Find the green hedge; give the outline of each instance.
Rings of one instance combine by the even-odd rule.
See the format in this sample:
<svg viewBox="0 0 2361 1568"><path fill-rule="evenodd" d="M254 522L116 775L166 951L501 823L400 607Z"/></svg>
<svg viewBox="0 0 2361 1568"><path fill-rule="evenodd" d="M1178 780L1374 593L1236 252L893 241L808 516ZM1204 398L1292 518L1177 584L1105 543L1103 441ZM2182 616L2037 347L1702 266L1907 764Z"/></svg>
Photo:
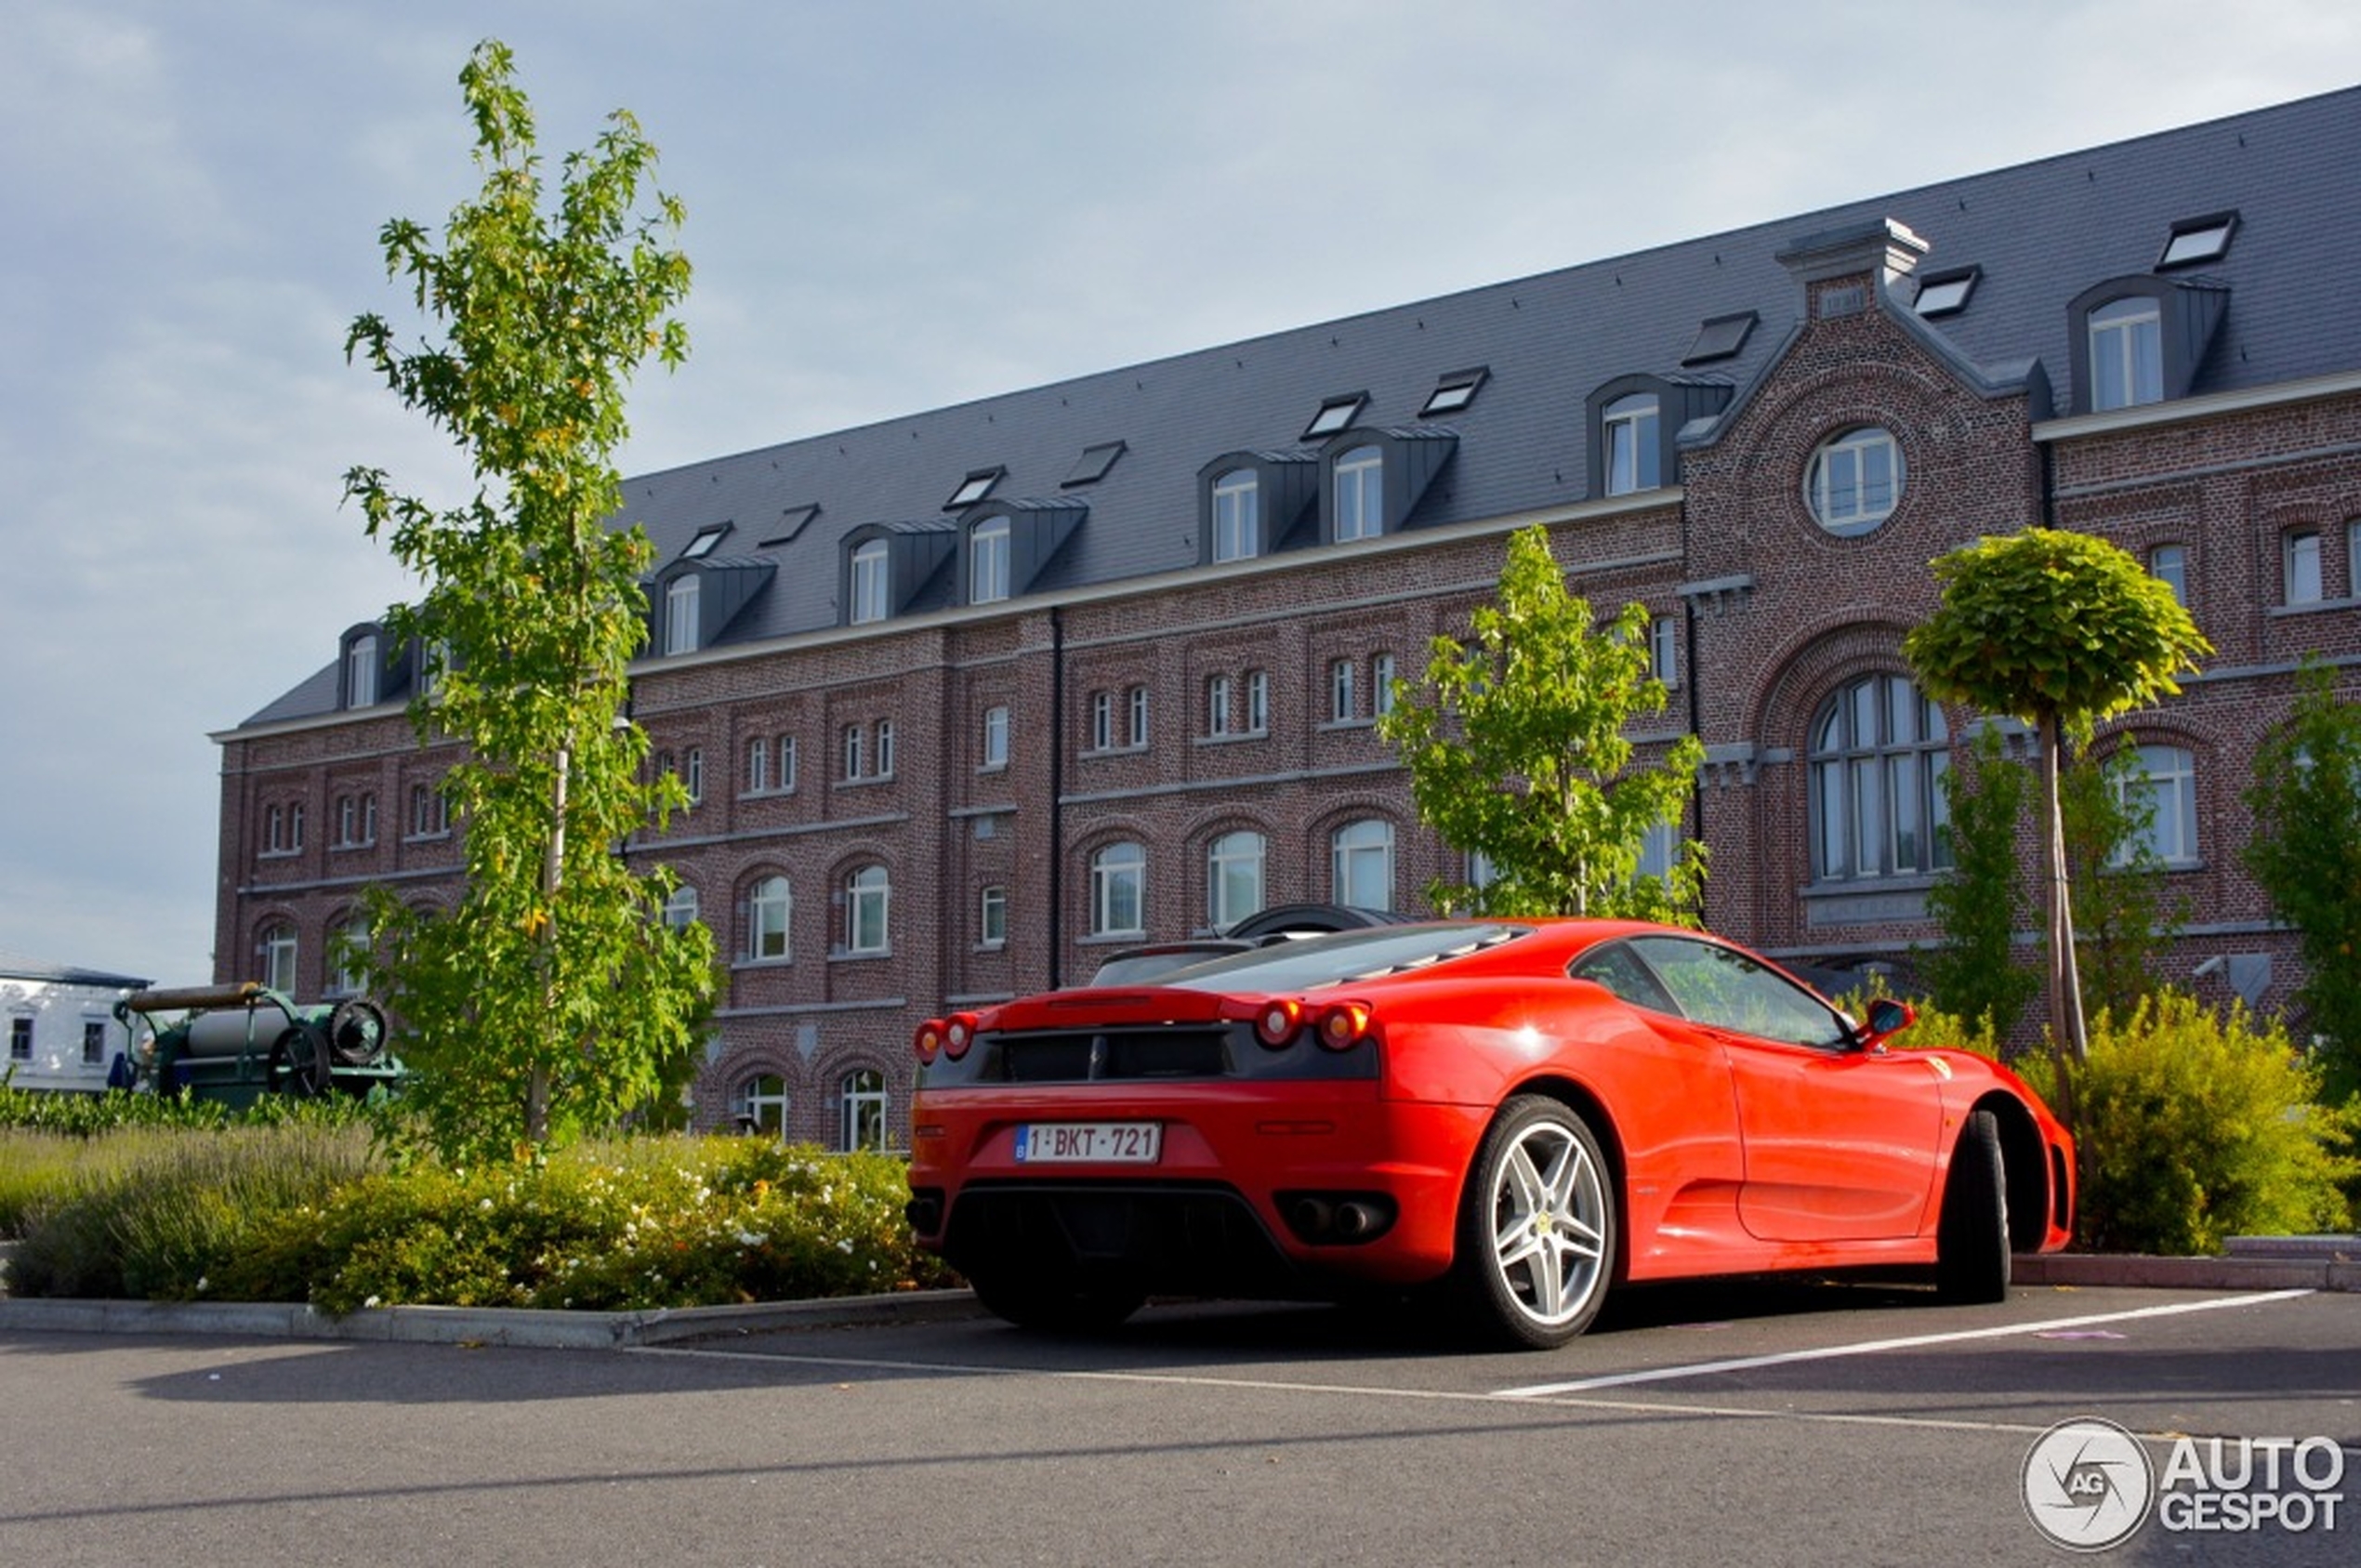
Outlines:
<svg viewBox="0 0 2361 1568"><path fill-rule="evenodd" d="M911 1244L901 1210L908 1193L904 1162L883 1153L840 1155L743 1138L647 1138L576 1145L540 1166L455 1170L423 1161L395 1169L380 1157L361 1127L287 1126L136 1130L94 1140L81 1162L51 1166L52 1192L32 1203L10 1274L17 1294L310 1302L330 1312L402 1303L627 1310L855 1294L951 1283L951 1275Z"/></svg>

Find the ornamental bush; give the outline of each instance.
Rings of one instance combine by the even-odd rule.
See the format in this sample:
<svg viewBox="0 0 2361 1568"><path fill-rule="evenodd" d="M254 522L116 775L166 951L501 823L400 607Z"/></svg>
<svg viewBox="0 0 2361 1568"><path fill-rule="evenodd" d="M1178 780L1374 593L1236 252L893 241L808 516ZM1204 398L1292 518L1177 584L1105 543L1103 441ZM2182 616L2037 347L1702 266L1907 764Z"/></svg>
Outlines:
<svg viewBox="0 0 2361 1568"><path fill-rule="evenodd" d="M362 1129L296 1126L120 1135L91 1140L91 1148L138 1146L52 1177L58 1189L33 1203L10 1280L19 1294L307 1302L339 1315L363 1306L407 1304L633 1310L858 1294L953 1283L949 1272L911 1242L903 1218L907 1169L897 1156L867 1153L845 1155L741 1138L642 1138L575 1145L545 1164L455 1168L426 1160L387 1165Z"/></svg>
<svg viewBox="0 0 2361 1568"><path fill-rule="evenodd" d="M2341 1230L2352 1218L2341 1185L2361 1174L2350 1153L2353 1113L2316 1105L2318 1074L2275 1022L2259 1027L2240 1008L2218 1016L2184 994L2168 992L2136 1005L2122 1019L2102 1012L2091 1034L2088 1061L2076 1070L2082 1178L2077 1232L2080 1244L2098 1250L2178 1255L2217 1253L2229 1236Z"/></svg>

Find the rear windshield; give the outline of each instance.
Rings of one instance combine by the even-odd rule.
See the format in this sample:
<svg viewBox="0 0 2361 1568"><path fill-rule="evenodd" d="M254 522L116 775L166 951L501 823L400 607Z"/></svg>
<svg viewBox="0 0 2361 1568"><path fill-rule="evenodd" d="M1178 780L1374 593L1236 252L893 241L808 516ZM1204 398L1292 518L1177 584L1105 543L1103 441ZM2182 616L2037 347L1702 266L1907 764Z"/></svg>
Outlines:
<svg viewBox="0 0 2361 1568"><path fill-rule="evenodd" d="M1420 926L1369 929L1281 942L1254 951L1199 964L1162 981L1172 988L1223 992L1246 991L1295 992L1410 971L1464 957L1529 934L1530 928L1490 924L1471 926Z"/></svg>

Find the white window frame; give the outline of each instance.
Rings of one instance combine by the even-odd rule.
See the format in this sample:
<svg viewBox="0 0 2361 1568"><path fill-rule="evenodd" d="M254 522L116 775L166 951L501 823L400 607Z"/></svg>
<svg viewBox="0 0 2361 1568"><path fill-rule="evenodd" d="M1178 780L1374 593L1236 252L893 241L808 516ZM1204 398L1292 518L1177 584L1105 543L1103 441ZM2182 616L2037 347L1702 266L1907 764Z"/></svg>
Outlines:
<svg viewBox="0 0 2361 1568"><path fill-rule="evenodd" d="M1374 656L1372 663L1372 710L1378 718L1391 714L1395 706L1394 683L1397 678L1396 658L1392 652L1379 652Z"/></svg>
<svg viewBox="0 0 2361 1568"><path fill-rule="evenodd" d="M1601 414L1602 468L1604 495L1611 496L1637 494L1661 488L1660 399L1653 392L1631 392L1610 402Z"/></svg>
<svg viewBox="0 0 2361 1568"><path fill-rule="evenodd" d="M1680 686L1678 622L1674 616L1656 616L1651 621L1650 634L1651 675L1668 689L1676 689Z"/></svg>
<svg viewBox="0 0 2361 1568"><path fill-rule="evenodd" d="M2195 754L2186 748L2169 744L2139 744L2134 751L2139 772L2133 777L2116 776L2118 801L2127 803L2133 790L2145 795L2152 813L2144 834L2145 846L2168 867L2188 867L2199 863ZM2129 863L2134 846L2128 843L2118 848L2115 860L2117 864Z"/></svg>
<svg viewBox="0 0 2361 1568"><path fill-rule="evenodd" d="M1350 723L1358 717L1356 665L1351 658L1331 660L1329 670L1329 701L1331 723Z"/></svg>
<svg viewBox="0 0 2361 1568"><path fill-rule="evenodd" d="M1950 738L1944 712L1903 675L1873 674L1848 680L1816 708L1807 741L1812 872L1818 883L1847 883L1934 876L1951 865L1947 832L1947 800L1943 783L1949 767Z"/></svg>
<svg viewBox="0 0 2361 1568"><path fill-rule="evenodd" d="M1266 671L1256 669L1247 671L1246 676L1246 732L1255 735L1267 733L1270 720L1269 677Z"/></svg>
<svg viewBox="0 0 2361 1568"><path fill-rule="evenodd" d="M299 942L296 927L291 921L278 920L265 927L258 938L257 951L262 971L261 980L265 986L291 996L296 995L299 956Z"/></svg>
<svg viewBox="0 0 2361 1568"><path fill-rule="evenodd" d="M732 1117L748 1132L769 1132L784 1140L792 1101L784 1075L773 1072L758 1072L743 1080L732 1094Z"/></svg>
<svg viewBox="0 0 2361 1568"><path fill-rule="evenodd" d="M847 781L858 780L866 776L866 731L862 724L856 722L845 724L842 731L842 775Z"/></svg>
<svg viewBox="0 0 2361 1568"><path fill-rule="evenodd" d="M1150 704L1149 688L1144 685L1133 685L1128 692L1128 742L1134 749L1144 749L1149 744Z"/></svg>
<svg viewBox="0 0 2361 1568"><path fill-rule="evenodd" d="M1090 718L1090 749L1096 753L1113 749L1114 721L1114 699L1111 692L1100 691L1092 693Z"/></svg>
<svg viewBox="0 0 2361 1568"><path fill-rule="evenodd" d="M1093 853L1089 865L1091 937L1135 937L1144 934L1146 857L1144 847L1130 839L1107 845Z"/></svg>
<svg viewBox="0 0 2361 1568"><path fill-rule="evenodd" d="M876 1068L857 1068L846 1073L839 1081L839 1151L850 1152L865 1149L882 1151L890 1147L887 1133L889 1099L884 1074Z"/></svg>
<svg viewBox="0 0 2361 1568"><path fill-rule="evenodd" d="M1263 909L1267 841L1262 834L1245 828L1217 836L1207 848L1207 917L1208 926L1219 933Z"/></svg>
<svg viewBox="0 0 2361 1568"><path fill-rule="evenodd" d="M666 588L665 605L665 654L668 656L694 652L699 647L699 611L701 597L701 581L696 572L685 570L670 581Z"/></svg>
<svg viewBox="0 0 2361 1568"><path fill-rule="evenodd" d="M1228 675L1215 675L1207 681L1207 731L1209 736L1221 737L1232 733L1231 694L1232 683Z"/></svg>
<svg viewBox="0 0 2361 1568"><path fill-rule="evenodd" d="M797 786L798 750L797 738L789 733L778 736L779 760L777 789L783 794L794 792Z"/></svg>
<svg viewBox="0 0 2361 1568"><path fill-rule="evenodd" d="M978 912L979 944L985 949L998 949L1005 945L1007 939L1008 890L1003 884L985 885L980 891Z"/></svg>
<svg viewBox="0 0 2361 1568"><path fill-rule="evenodd" d="M890 618L889 570L890 550L883 540L871 540L853 550L850 566L850 622L856 625L874 624Z"/></svg>
<svg viewBox="0 0 2361 1568"><path fill-rule="evenodd" d="M1007 517L994 517L978 523L969 531L969 604L982 604L1004 600L1010 597L1011 545L1011 524Z"/></svg>
<svg viewBox="0 0 2361 1568"><path fill-rule="evenodd" d="M896 764L896 735L894 723L889 718L879 718L875 724L875 764L874 778L890 779L894 775Z"/></svg>
<svg viewBox="0 0 2361 1568"><path fill-rule="evenodd" d="M2324 602L2326 586L2325 556L2321 535L2315 528L2290 531L2282 536L2283 602L2288 606Z"/></svg>
<svg viewBox="0 0 2361 1568"><path fill-rule="evenodd" d="M1392 902L1394 842L1393 825L1382 818L1364 818L1340 825L1330 834L1332 902L1352 907L1391 909Z"/></svg>
<svg viewBox="0 0 2361 1568"><path fill-rule="evenodd" d="M1233 468L1218 477L1212 487L1213 560L1217 562L1253 559L1260 555L1259 476L1252 468Z"/></svg>
<svg viewBox="0 0 2361 1568"><path fill-rule="evenodd" d="M1009 761L1009 708L1003 704L985 707L982 718L981 751L981 768L994 771L1005 769Z"/></svg>
<svg viewBox="0 0 2361 1568"><path fill-rule="evenodd" d="M791 961L792 888L786 876L774 874L758 879L748 890L745 959L752 963Z"/></svg>
<svg viewBox="0 0 2361 1568"><path fill-rule="evenodd" d="M2156 298L2136 295L2117 298L2090 310L2087 315L2088 358L2091 378L2090 402L2092 413L2141 406L2163 401L2163 349L2160 308Z"/></svg>
<svg viewBox="0 0 2361 1568"><path fill-rule="evenodd" d="M2155 546L2148 553L2148 566L2151 573L2170 587L2177 602L2186 609L2189 602L2187 547L2177 542Z"/></svg>
<svg viewBox="0 0 2361 1568"><path fill-rule="evenodd" d="M1881 524L1897 507L1906 486L1903 451L1892 433L1880 427L1864 426L1843 432L1822 444L1814 454L1807 471L1806 500L1814 517L1827 532L1842 537L1868 533ZM1882 485L1874 470L1883 467Z"/></svg>
<svg viewBox="0 0 2361 1568"><path fill-rule="evenodd" d="M692 806L702 802L704 783L701 747L692 746L684 752L681 777L689 802Z"/></svg>
<svg viewBox="0 0 2361 1568"><path fill-rule="evenodd" d="M379 665L377 638L371 633L353 639L348 652L348 707L360 708L375 705L378 699L378 681Z"/></svg>
<svg viewBox="0 0 2361 1568"><path fill-rule="evenodd" d="M701 901L694 886L684 882L676 885L666 899L662 911L662 923L669 929L679 930L696 923L701 916Z"/></svg>
<svg viewBox="0 0 2361 1568"><path fill-rule="evenodd" d="M1331 465L1332 504L1332 540L1339 544L1378 537L1383 533L1384 453L1380 446L1366 444L1340 453Z"/></svg>
<svg viewBox="0 0 2361 1568"><path fill-rule="evenodd" d="M746 751L745 794L758 795L768 792L771 757L771 739L765 735L749 739Z"/></svg>
<svg viewBox="0 0 2361 1568"><path fill-rule="evenodd" d="M845 953L867 957L890 953L890 879L884 865L874 863L852 871L845 880Z"/></svg>

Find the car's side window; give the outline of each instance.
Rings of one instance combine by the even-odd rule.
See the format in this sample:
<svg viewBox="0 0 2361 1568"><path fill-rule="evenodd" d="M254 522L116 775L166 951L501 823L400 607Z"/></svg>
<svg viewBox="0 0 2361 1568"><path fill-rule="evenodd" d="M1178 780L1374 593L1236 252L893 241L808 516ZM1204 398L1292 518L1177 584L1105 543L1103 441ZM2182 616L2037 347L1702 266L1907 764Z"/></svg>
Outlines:
<svg viewBox="0 0 2361 1568"><path fill-rule="evenodd" d="M1669 936L1635 937L1630 943L1687 1017L1697 1022L1765 1039L1830 1049L1845 1048L1853 1041L1850 1029L1832 1008L1773 970L1734 951L1710 942Z"/></svg>
<svg viewBox="0 0 2361 1568"><path fill-rule="evenodd" d="M1678 1017L1682 1010L1627 944L1616 942L1583 953L1569 967L1570 977L1596 982L1618 997L1636 1006Z"/></svg>

